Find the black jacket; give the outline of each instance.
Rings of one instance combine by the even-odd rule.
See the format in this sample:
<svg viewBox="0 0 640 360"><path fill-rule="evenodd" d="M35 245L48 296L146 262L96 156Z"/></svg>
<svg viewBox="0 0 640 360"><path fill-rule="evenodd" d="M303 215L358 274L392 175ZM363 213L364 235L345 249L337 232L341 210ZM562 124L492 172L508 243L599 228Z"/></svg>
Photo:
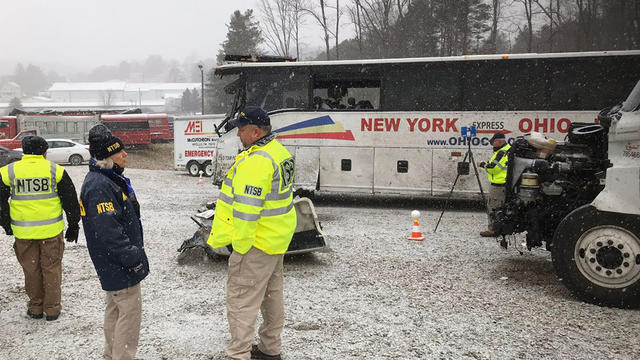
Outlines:
<svg viewBox="0 0 640 360"><path fill-rule="evenodd" d="M107 291L114 291L124 289L137 284L149 274L149 264L144 248L142 226L139 217L139 206L134 193L123 177L119 176L112 172L102 170L91 163L81 190L82 222L89 252L103 289Z"/></svg>
<svg viewBox="0 0 640 360"><path fill-rule="evenodd" d="M79 228L80 215L80 211L77 199L77 195L75 187L71 179L65 169L61 180L57 185L57 189L61 204L67 218L68 228ZM11 189L3 183L0 176L0 225L7 231L10 227L11 220L10 215L10 207L8 201L11 194Z"/></svg>

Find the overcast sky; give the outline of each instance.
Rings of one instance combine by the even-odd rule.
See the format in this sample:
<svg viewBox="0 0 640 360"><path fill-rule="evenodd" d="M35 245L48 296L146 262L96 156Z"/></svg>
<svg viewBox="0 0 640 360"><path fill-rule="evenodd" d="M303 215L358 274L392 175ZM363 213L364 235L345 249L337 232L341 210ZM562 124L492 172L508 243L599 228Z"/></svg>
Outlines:
<svg viewBox="0 0 640 360"><path fill-rule="evenodd" d="M220 43L225 40L227 24L233 11L253 8L257 13L256 0L51 0L0 0L0 20L3 30L0 40L0 61L17 61L39 65L52 63L80 65L86 69L101 65L112 65L124 60L144 60L148 55L157 54L167 59L181 60L192 55L202 58L215 57Z"/></svg>

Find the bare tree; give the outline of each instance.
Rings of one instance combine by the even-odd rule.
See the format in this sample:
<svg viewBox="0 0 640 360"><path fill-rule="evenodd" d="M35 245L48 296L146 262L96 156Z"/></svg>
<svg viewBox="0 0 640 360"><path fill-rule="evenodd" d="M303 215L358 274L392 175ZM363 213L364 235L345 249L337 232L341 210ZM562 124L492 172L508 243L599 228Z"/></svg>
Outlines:
<svg viewBox="0 0 640 360"><path fill-rule="evenodd" d="M409 2L405 0L361 0L355 3L359 8L364 20L362 24L365 31L380 48L382 57L388 57L390 54L390 45L393 25L399 17L403 16Z"/></svg>
<svg viewBox="0 0 640 360"><path fill-rule="evenodd" d="M498 25L501 14L501 0L492 0L492 21L490 37L490 53L497 53L498 29Z"/></svg>
<svg viewBox="0 0 640 360"><path fill-rule="evenodd" d="M354 33L358 48L358 52L360 57L364 57L363 44L363 32L361 11L361 7L360 0L353 0L353 5L347 5L347 11L354 27Z"/></svg>
<svg viewBox="0 0 640 360"><path fill-rule="evenodd" d="M331 30L330 31L329 25L326 14L327 3L323 0L319 0L319 9L311 4L309 4L301 9L304 13L312 16L320 26L322 29L324 34L324 38L326 55L326 59L329 60L330 58L330 47L329 43Z"/></svg>
<svg viewBox="0 0 640 360"><path fill-rule="evenodd" d="M532 52L533 36L533 2L536 0L516 0L514 1L520 3L523 5L525 17L527 23L526 27L527 33L527 52Z"/></svg>
<svg viewBox="0 0 640 360"><path fill-rule="evenodd" d="M341 11L340 10L339 0L336 0L336 22L334 38L335 36L335 42L336 60L340 59L339 58L339 35L338 37L339 31L339 27Z"/></svg>
<svg viewBox="0 0 640 360"><path fill-rule="evenodd" d="M263 32L267 45L274 53L284 56L290 56L291 50L291 40L295 42L297 56L299 59L299 34L302 17L302 0L259 0L259 8L262 14L264 27Z"/></svg>
<svg viewBox="0 0 640 360"><path fill-rule="evenodd" d="M293 22L294 27L293 36L295 42L296 50L296 57L299 61L301 59L300 52L300 28L304 23L304 14L303 10L304 6L304 0L289 0L292 5L291 9L292 13L291 14Z"/></svg>

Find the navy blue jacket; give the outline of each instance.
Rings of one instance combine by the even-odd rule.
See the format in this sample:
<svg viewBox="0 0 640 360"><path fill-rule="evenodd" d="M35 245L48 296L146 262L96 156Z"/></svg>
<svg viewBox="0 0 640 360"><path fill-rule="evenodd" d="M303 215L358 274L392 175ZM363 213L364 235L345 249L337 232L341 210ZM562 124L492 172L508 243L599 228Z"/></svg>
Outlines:
<svg viewBox="0 0 640 360"><path fill-rule="evenodd" d="M142 226L139 217L139 206L133 190L124 178L110 171L103 170L94 165L93 160L89 167L90 171L86 176L81 190L80 199L82 222L89 252L103 289L107 291L114 291L124 289L137 284L149 274L149 264L144 248Z"/></svg>

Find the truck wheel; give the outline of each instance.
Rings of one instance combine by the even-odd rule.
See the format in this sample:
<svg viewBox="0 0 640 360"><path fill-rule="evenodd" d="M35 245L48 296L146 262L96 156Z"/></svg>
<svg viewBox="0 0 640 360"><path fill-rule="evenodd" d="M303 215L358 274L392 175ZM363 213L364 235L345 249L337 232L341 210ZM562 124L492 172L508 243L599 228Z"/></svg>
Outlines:
<svg viewBox="0 0 640 360"><path fill-rule="evenodd" d="M187 165L187 170L190 175L195 177L200 175L199 174L200 168L200 164L196 161L190 161Z"/></svg>
<svg viewBox="0 0 640 360"><path fill-rule="evenodd" d="M598 305L625 308L636 308L640 306L640 216L599 211L591 205L585 205L573 211L562 220L555 233L551 248L553 266L558 277L574 294L584 301Z"/></svg>
<svg viewBox="0 0 640 360"><path fill-rule="evenodd" d="M69 157L69 163L73 166L81 165L83 161L82 155L74 154Z"/></svg>
<svg viewBox="0 0 640 360"><path fill-rule="evenodd" d="M204 176L209 177L213 176L214 168L211 161L206 161L203 166L204 170Z"/></svg>

